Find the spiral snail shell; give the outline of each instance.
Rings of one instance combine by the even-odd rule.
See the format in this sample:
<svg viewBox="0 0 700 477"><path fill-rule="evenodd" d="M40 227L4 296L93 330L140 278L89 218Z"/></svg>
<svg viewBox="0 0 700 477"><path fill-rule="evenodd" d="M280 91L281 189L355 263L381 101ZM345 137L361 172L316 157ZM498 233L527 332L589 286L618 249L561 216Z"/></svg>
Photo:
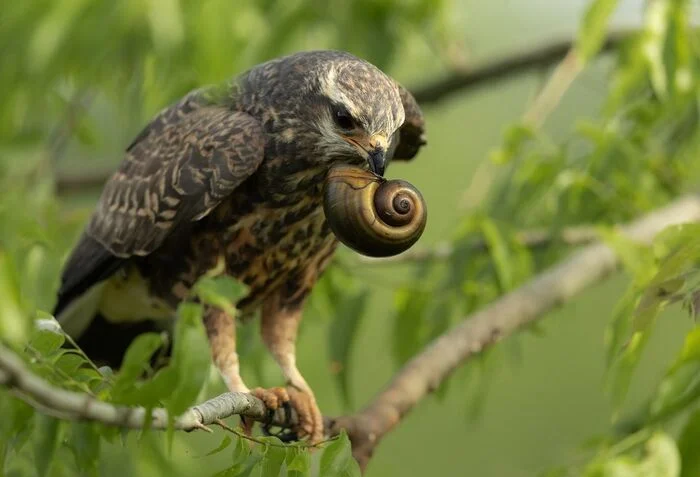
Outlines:
<svg viewBox="0 0 700 477"><path fill-rule="evenodd" d="M424 199L418 190L408 182L401 180L387 180L369 171L356 167L343 165L333 167L328 174L324 190L324 212L330 227L340 242L361 254L372 257L385 257L399 254L412 246L422 236L427 220L427 211Z"/></svg>

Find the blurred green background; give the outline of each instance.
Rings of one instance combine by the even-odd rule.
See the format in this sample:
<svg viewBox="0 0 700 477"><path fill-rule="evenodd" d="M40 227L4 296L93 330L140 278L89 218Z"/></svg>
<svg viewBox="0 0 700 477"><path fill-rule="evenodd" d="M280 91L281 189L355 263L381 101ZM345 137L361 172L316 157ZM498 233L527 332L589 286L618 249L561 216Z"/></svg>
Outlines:
<svg viewBox="0 0 700 477"><path fill-rule="evenodd" d="M535 46L575 36L586 0L488 0L356 2L354 8L340 2L309 2L320 16L314 19L294 8L303 2L203 2L176 9L177 0L143 1L156 27L151 38L142 25L125 32L119 15L138 14L142 1L116 2L112 16L100 16L101 2L59 0L4 4L0 28L17 28L16 41L0 45L0 94L16 92L2 118L4 142L0 162L7 177L47 160L33 148L55 142L70 98L89 105L56 153L61 157L47 165L63 176L112 169L129 141L156 111L199 83L220 81L272 55L304 48L343 48L376 62L410 89L439 78L449 69L450 51L462 51L463 61L471 67ZM510 338L499 353L481 367L477 362L456 373L443 398L428 397L381 444L369 466L368 476L459 475L507 477L528 477L575 458L584 441L611 429L610 399L603 393L604 354L603 331L627 283L624 275L598 285L548 317L535 333ZM387 175L409 180L422 191L430 209L429 225L418 246L428 247L449 237L472 203L482 198L491 169L480 169L493 149L502 144L504 128L520 119L551 70L522 74L497 83L466 90L425 107L429 144L412 164L393 164ZM394 290L407 279L405 266L366 266L352 268L374 290L352 350L351 395L354 408L362 405L381 389L396 369L390 346L395 325L387 319L394 307ZM147 445L111 446L100 463L101 475L125 475L124 466L133 466L134 475L209 475L225 467L231 458L226 452L202 458L221 441L222 434L178 434L170 462L154 461ZM335 415L347 412L332 376L327 337L331 320L320 306L312 306L307 312L299 347L299 366L316 393L324 414ZM607 87L610 61L602 57L580 75L543 127L556 139L569 135L576 120L597 115ZM681 312L664 313L634 382L626 410L634 410L657 382L691 322ZM69 223L58 229L55 268L74 239L100 191L66 191L61 195L53 210ZM643 1L622 1L612 20L612 29L639 26ZM270 359L263 355L261 365L245 367L247 384L277 384L280 377ZM177 55L159 52L151 58L140 48L155 37L155 51L183 35ZM39 32L23 43L29 24L11 23L11 19L36 19ZM68 30L76 37L62 39L60 30L73 22L91 22ZM95 93L84 88L91 76L106 88ZM266 8L274 8L280 18L266 27ZM110 60L131 61L139 68L111 67ZM220 29L234 29L237 44L222 44L221 40L234 41ZM94 15L72 18L73 11L94 8ZM295 34L292 39L284 35L285 21ZM26 134L19 139L15 127L20 121ZM45 293L43 307L49 307L52 293ZM405 15L386 16L387 11L405 11ZM321 22L321 27L307 28L305 22ZM128 44L114 45L115 38L128 39ZM184 35L182 25L198 29ZM218 382L208 392L224 391ZM187 58L189 52L204 55L198 59ZM51 85L53 94L41 97Z"/></svg>

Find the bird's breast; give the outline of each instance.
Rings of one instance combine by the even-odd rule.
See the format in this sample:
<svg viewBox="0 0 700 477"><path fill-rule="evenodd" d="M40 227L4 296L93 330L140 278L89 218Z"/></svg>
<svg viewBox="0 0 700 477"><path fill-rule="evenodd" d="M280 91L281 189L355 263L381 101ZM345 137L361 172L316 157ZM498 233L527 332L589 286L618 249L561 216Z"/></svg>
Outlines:
<svg viewBox="0 0 700 477"><path fill-rule="evenodd" d="M228 273L245 283L250 289L249 295L244 302L249 305L256 303L270 291L300 274L306 273L309 267L314 267L318 257L328 253L328 249L334 245L335 239L326 223L320 199L309 196L288 207L258 207L250 214L229 227L224 234L226 268Z"/></svg>

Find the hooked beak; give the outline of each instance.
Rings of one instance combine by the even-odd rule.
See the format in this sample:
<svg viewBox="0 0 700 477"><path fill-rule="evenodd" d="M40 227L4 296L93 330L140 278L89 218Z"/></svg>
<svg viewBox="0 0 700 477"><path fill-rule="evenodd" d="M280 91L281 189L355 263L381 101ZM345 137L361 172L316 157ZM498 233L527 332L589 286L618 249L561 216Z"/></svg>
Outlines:
<svg viewBox="0 0 700 477"><path fill-rule="evenodd" d="M370 137L368 143L369 147L368 154L368 161L370 169L376 174L380 176L384 175L386 164L386 159L387 141L386 137L380 134L375 134Z"/></svg>
<svg viewBox="0 0 700 477"><path fill-rule="evenodd" d="M383 176L385 171L385 151L382 149L374 149L369 152L368 159L369 166L372 172L380 176Z"/></svg>
<svg viewBox="0 0 700 477"><path fill-rule="evenodd" d="M384 135L376 134L368 138L362 138L344 136L344 139L355 147L360 154L366 157L370 170L378 176L383 176L386 168L386 155L388 143L387 139Z"/></svg>

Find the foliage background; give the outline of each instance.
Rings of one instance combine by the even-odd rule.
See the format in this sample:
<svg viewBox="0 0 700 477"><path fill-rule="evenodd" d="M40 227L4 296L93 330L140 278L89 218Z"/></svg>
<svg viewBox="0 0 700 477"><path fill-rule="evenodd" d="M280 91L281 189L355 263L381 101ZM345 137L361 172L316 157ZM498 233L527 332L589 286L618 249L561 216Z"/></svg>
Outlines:
<svg viewBox="0 0 700 477"><path fill-rule="evenodd" d="M620 57L611 55L588 65L538 132L528 126L514 130L551 71L537 71L450 97L426 108L430 145L412 164L394 164L388 174L411 181L422 191L430 207L430 222L420 246L429 247L449 238L458 246L475 238L487 239L493 253L476 256L461 252L449 265L385 266L359 264L352 254L343 252L306 313L298 363L328 415L340 414L367 401L424 342L470 312L521 282L566 252L561 244L533 255L512 242L510 233L522 227L579 224L610 225L662 205L697 183L699 37L684 27L683 10L698 23L698 2L656 0L649 3L621 0L610 20L611 29L646 28ZM533 45L576 35L581 25L584 51L606 24L605 10L616 2L598 1L592 11L584 0L476 1L472 0L240 1L131 0L122 2L33 0L2 5L0 30L0 335L18 344L26 338L29 317L51 308L60 264L97 199L98 189L56 195L54 177L108 169L117 163L126 144L155 112L193 87L223 79L269 57L303 48L343 48L375 62L411 88L443 75L460 60L472 66ZM557 466L593 462L588 475L599 475L595 455L609 463L617 454L604 452L614 416L637 416L654 395L694 323L678 306L665 310L650 336L625 401L621 399L632 359L609 357L610 338L627 339L626 327L606 328L615 315L624 326L632 322L634 301L647 287L657 267L650 251L623 243L611 232L606 236L624 256L628 272L577 297L531 332L514 337L461 370L438 394L422 403L381 445L370 465L369 476L448 474L520 477L535 475ZM122 475L128 467L140 475L211 474L231 466L231 447L215 455L202 457L221 442L224 433L176 435L170 455L163 435L103 442L96 466L100 475ZM2 428L6 474L25 475L47 447L57 446L49 473L70 476L74 458L58 432L56 442L46 442L54 421L37 417L26 421L12 400L2 395L8 419ZM247 382L272 386L280 381L276 368L258 346L253 327L243 330ZM674 413L663 429L677 433L695 404L692 398ZM656 436L656 463L674 461L668 442ZM621 446L631 464L615 462L614 467L637 466L637 445ZM686 268L669 272L688 277L699 254L686 251ZM21 438L20 428L31 441L18 456L11 449ZM658 57L643 55L643 41L662 49ZM332 307L326 298L339 289L343 306ZM689 460L695 434L680 443ZM215 379L206 390L210 395L224 389ZM671 13L654 16L648 12L660 5ZM678 82L677 72L688 71L689 83ZM633 444L646 442L645 430Z"/></svg>

